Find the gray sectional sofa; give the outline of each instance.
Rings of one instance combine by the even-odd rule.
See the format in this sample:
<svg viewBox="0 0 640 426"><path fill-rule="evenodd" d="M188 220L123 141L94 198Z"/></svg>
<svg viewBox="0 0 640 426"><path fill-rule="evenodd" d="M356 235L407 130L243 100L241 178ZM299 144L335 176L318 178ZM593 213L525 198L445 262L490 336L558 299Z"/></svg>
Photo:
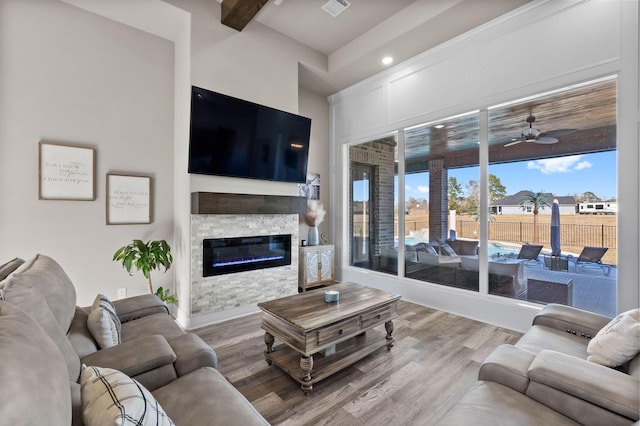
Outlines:
<svg viewBox="0 0 640 426"><path fill-rule="evenodd" d="M92 307L82 308L76 306L75 288L64 270L50 257L39 255L26 262L15 259L0 267L0 387L0 424L83 425L92 404L85 391L91 387L82 380L89 365L98 371L134 379L151 393L148 401L160 406L176 425L264 425L268 423L248 401L217 371L216 353L196 335L184 332L169 314L165 305L154 295L144 295L110 302L98 296ZM102 332L111 337L118 336L118 342L102 341L104 336L96 337L95 323L103 326ZM95 322L97 312L101 321ZM106 305L116 310L103 309Z"/></svg>
<svg viewBox="0 0 640 426"><path fill-rule="evenodd" d="M564 305L547 304L534 319L532 326L515 345L501 345L488 356L480 368L478 384L437 423L444 425L472 424L477 425L576 425L637 425L640 415L640 326L638 310L630 321L633 328L619 339L615 336L624 320L610 318ZM628 361L617 360L604 366L602 360L594 359L594 348L588 344L594 339L605 338L603 349L619 356L626 351Z"/></svg>

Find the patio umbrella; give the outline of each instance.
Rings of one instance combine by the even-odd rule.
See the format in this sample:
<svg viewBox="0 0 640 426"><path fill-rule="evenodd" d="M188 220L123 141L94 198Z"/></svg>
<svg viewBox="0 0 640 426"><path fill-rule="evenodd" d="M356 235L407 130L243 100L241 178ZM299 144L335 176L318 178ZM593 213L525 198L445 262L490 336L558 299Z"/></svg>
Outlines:
<svg viewBox="0 0 640 426"><path fill-rule="evenodd" d="M550 243L552 251L552 256L560 256L561 252L560 243L560 222L559 203L557 199L554 199L552 205L551 219L550 230Z"/></svg>

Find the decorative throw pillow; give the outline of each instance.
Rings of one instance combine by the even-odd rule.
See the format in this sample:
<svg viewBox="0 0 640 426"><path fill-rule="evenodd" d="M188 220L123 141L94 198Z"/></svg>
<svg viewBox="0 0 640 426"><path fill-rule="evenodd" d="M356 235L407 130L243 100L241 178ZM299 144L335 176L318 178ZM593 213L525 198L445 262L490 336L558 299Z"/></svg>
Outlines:
<svg viewBox="0 0 640 426"><path fill-rule="evenodd" d="M457 256L456 252L447 244L445 243L441 243L439 246L441 255L450 256Z"/></svg>
<svg viewBox="0 0 640 426"><path fill-rule="evenodd" d="M640 309L635 309L620 314L617 316L598 332L594 338L590 341L587 348L588 356L588 361L611 367L616 367L622 365L636 356L640 351Z"/></svg>
<svg viewBox="0 0 640 426"><path fill-rule="evenodd" d="M98 344L103 349L117 345L121 343L121 323L113 305L107 297L102 294L98 294L92 306L92 308L87 320L87 327Z"/></svg>
<svg viewBox="0 0 640 426"><path fill-rule="evenodd" d="M82 413L85 426L137 425L142 426L148 425L161 426L174 424L150 392L140 383L117 370L93 366L89 367L83 364L80 380L81 387Z"/></svg>

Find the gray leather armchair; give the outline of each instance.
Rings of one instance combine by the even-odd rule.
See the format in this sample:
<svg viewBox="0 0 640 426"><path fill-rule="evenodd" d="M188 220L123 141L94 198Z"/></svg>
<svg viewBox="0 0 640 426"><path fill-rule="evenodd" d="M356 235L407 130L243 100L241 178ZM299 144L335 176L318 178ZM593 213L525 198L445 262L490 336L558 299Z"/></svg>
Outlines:
<svg viewBox="0 0 640 426"><path fill-rule="evenodd" d="M613 368L587 361L587 349L589 342L612 319L604 316L563 305L549 304L542 309L534 319L532 326L515 345L501 345L490 354L480 368L478 385L447 413L439 424L544 424L629 425L639 421L640 415L640 353L624 365Z"/></svg>

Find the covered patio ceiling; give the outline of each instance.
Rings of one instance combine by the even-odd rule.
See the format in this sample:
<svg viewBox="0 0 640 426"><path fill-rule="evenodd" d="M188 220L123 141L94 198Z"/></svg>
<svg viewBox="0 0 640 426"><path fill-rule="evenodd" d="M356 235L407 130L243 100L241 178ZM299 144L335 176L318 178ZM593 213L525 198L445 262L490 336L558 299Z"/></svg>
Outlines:
<svg viewBox="0 0 640 426"><path fill-rule="evenodd" d="M601 82L571 88L489 109L489 159L491 163L511 162L616 150L616 79L609 79ZM446 168L477 166L479 161L478 139L479 129L479 119L477 113L448 119L407 130L405 136L407 173L427 171L429 160L444 158ZM539 130L543 137L547 132L559 141L554 144L543 144L524 142L506 147L504 146L520 136L529 126L526 120L531 115L536 116L532 127Z"/></svg>

